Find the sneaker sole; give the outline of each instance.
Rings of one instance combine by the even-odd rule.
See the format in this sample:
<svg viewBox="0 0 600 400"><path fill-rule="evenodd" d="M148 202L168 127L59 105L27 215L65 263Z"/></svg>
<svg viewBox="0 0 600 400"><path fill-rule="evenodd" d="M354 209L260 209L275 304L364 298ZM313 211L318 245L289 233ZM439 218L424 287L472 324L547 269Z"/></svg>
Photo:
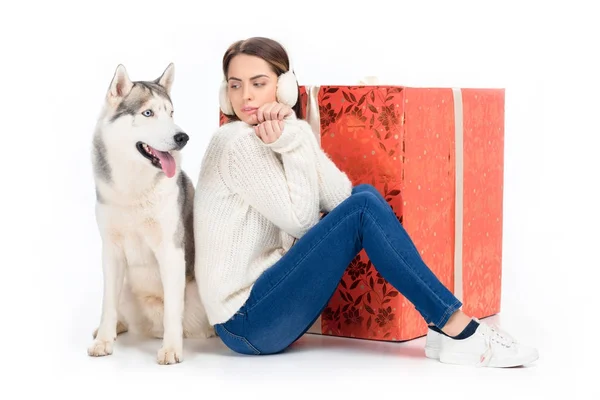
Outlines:
<svg viewBox="0 0 600 400"><path fill-rule="evenodd" d="M439 360L440 356L440 350L439 348L429 347L426 346L425 349L425 353L426 357L432 359Z"/></svg>
<svg viewBox="0 0 600 400"><path fill-rule="evenodd" d="M480 362L480 358L471 354L462 354L458 353L452 354L447 354L439 353L439 361L446 364L477 366ZM522 357L519 359L506 359L499 362L496 360L492 359L490 363L486 367L499 368L509 368L523 366L534 362L539 358L539 354L535 353L527 357Z"/></svg>

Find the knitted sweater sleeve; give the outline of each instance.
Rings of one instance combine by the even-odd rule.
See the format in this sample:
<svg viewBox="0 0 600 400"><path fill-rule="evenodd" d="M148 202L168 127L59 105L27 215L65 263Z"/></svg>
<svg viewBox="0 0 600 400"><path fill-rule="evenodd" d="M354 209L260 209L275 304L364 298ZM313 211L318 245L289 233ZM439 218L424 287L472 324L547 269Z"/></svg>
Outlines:
<svg viewBox="0 0 600 400"><path fill-rule="evenodd" d="M222 168L225 180L234 192L239 193L247 203L281 229L298 239L319 221L319 191L317 171L315 167L315 155L309 141L310 137L301 126L302 120L285 120L281 136L278 140L270 144L265 144L255 134L253 128L249 127L232 139L224 154Z"/></svg>
<svg viewBox="0 0 600 400"><path fill-rule="evenodd" d="M301 125L310 137L310 140L316 162L317 173L319 185L319 198L321 211L330 212L351 195L353 185L347 174L340 170L319 145L316 139L315 134L309 124L303 121Z"/></svg>
<svg viewBox="0 0 600 400"><path fill-rule="evenodd" d="M342 202L351 195L352 187L352 183L345 173L341 171L322 149L318 145L315 140L316 151L315 149L317 161L317 168L319 183L319 189L320 207L322 211L329 212L338 206Z"/></svg>

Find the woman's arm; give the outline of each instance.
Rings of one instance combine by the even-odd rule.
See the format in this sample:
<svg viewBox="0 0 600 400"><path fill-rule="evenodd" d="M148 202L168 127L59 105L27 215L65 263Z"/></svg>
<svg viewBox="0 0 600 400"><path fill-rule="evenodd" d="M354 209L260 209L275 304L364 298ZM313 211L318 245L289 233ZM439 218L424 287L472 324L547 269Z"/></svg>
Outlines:
<svg viewBox="0 0 600 400"><path fill-rule="evenodd" d="M280 137L273 143L265 144L257 136L252 126L232 140L224 155L222 169L226 180L233 190L239 193L250 205L285 232L297 238L302 236L319 221L319 191L317 171L315 167L315 155L310 143L310 138L302 128L297 120L286 120Z"/></svg>
<svg viewBox="0 0 600 400"><path fill-rule="evenodd" d="M311 146L313 150L315 159L319 185L319 189L320 207L322 211L329 212L351 195L353 185L347 175L342 171L336 165L323 150L319 145L316 139L315 134L309 124L303 121L302 126L303 128L311 138Z"/></svg>
<svg viewBox="0 0 600 400"><path fill-rule="evenodd" d="M319 186L320 208L325 212L329 212L351 195L352 187L352 183L344 172L341 171L322 149L316 148L317 167Z"/></svg>

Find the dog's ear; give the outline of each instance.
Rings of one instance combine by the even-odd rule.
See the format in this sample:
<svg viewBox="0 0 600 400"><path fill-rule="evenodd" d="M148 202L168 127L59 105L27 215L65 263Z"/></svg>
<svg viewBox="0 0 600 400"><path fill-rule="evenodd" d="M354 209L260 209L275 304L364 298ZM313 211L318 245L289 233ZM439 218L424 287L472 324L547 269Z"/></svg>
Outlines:
<svg viewBox="0 0 600 400"><path fill-rule="evenodd" d="M110 85L107 95L108 100L111 101L119 100L127 96L133 87L133 83L130 79L125 68L122 64L119 64L116 69L115 73Z"/></svg>
<svg viewBox="0 0 600 400"><path fill-rule="evenodd" d="M155 84L156 83L162 86L166 89L167 93L170 94L174 79L174 64L170 63L167 67L163 73L159 78L155 80Z"/></svg>

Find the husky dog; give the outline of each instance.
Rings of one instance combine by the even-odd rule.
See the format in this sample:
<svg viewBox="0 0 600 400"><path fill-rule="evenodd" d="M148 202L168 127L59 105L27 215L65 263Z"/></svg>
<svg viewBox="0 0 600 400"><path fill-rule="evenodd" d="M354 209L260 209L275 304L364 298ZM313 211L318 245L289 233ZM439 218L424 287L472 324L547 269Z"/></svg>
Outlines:
<svg viewBox="0 0 600 400"><path fill-rule="evenodd" d="M200 298L194 275L193 200L194 188L189 178L180 168L181 152L189 138L174 122L172 101L170 95L174 77L174 67L171 62L159 78L153 81L131 81L124 67L119 65L110 84L92 141L92 161L96 191L96 218L102 242L103 294L100 324L94 333L94 340L87 350L90 356L112 355L114 342L118 334L128 331L146 336L163 339L158 355L158 364L172 364L182 361L183 337L212 337L215 329L209 324Z"/></svg>

